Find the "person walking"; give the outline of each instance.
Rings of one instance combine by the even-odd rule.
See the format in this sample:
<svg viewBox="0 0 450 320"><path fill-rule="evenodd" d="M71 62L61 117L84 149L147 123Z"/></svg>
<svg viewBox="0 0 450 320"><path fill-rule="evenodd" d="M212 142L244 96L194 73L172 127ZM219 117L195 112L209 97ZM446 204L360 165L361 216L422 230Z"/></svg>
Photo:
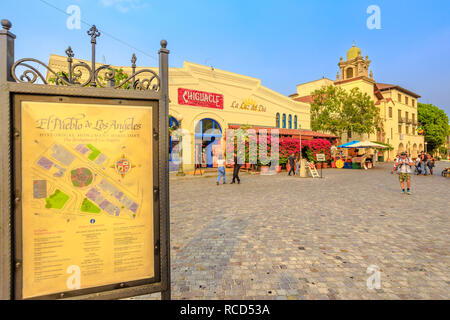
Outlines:
<svg viewBox="0 0 450 320"><path fill-rule="evenodd" d="M295 168L296 163L295 163L296 161L294 153L291 153L291 154L288 160L289 160L289 164L290 168L288 175L290 176L292 171L293 175L294 176L295 176L295 172L296 166Z"/></svg>
<svg viewBox="0 0 450 320"><path fill-rule="evenodd" d="M241 166L240 162L240 158L238 158L236 153L234 153L234 163L233 176L231 184L234 184L236 179L238 183L239 184L240 184L239 171L239 170Z"/></svg>
<svg viewBox="0 0 450 320"><path fill-rule="evenodd" d="M227 183L226 182L226 177L225 172L226 174L225 167L225 160L224 160L222 155L219 155L218 158L217 162L218 168L218 172L217 185L219 185L221 177L223 177L223 184Z"/></svg>
<svg viewBox="0 0 450 320"><path fill-rule="evenodd" d="M433 175L433 169L435 165L435 159L430 155L432 154L428 154L427 157L427 166L430 172L430 175Z"/></svg>
<svg viewBox="0 0 450 320"><path fill-rule="evenodd" d="M397 170L399 174L399 179L402 191L402 194L405 194L405 181L407 185L406 194L410 195L411 193L410 189L411 187L411 166L414 166L414 162L409 158L405 152L403 152L400 157L397 161Z"/></svg>
<svg viewBox="0 0 450 320"><path fill-rule="evenodd" d="M398 167L397 169L397 163L400 157L400 156L401 155L397 154L394 160L394 165L392 170L391 173L392 174L397 171Z"/></svg>
<svg viewBox="0 0 450 320"><path fill-rule="evenodd" d="M428 158L424 151L421 151L421 154L419 156L421 163L420 161L421 173L422 174L426 176L427 174L427 162Z"/></svg>
<svg viewBox="0 0 450 320"><path fill-rule="evenodd" d="M420 175L421 171L421 161L419 157L417 157L415 161L415 164L417 175Z"/></svg>
<svg viewBox="0 0 450 320"><path fill-rule="evenodd" d="M301 166L300 162L300 158L297 158L296 163L297 161L296 166L295 175L299 175L300 173L299 174L300 164Z"/></svg>

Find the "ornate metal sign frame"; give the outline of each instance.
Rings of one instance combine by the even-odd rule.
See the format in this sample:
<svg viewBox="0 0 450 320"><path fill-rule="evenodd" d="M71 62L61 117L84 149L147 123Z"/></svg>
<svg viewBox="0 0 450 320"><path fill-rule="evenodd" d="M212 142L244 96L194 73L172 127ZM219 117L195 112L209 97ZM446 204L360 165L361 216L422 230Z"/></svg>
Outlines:
<svg viewBox="0 0 450 320"><path fill-rule="evenodd" d="M19 101L25 97L37 100L66 102L87 101L98 103L116 105L142 105L153 106L154 124L153 134L154 148L154 184L155 240L155 262L159 264L155 269L155 276L152 280L128 282L41 297L47 299L116 299L152 293L161 292L161 298L165 300L170 299L170 223L169 208L168 127L168 57L167 42L162 39L159 54L159 74L149 68L136 72L136 55L132 57L132 75L119 83L115 84L115 69L106 64L96 68L95 59L96 38L101 34L94 25L87 33L91 37L92 53L91 66L84 62L73 63L74 53L70 47L66 50L68 65L68 72L56 72L40 61L32 58L27 58L14 61L14 47L15 35L10 32L11 24L8 20L2 20L0 34L0 145L2 149L0 153L0 177L2 184L0 191L0 299L11 300L20 298L20 289L16 287L21 284L22 262L19 257L21 243L17 240L21 230L16 228L20 221L21 217L16 216L21 209L20 184L17 180L17 173L21 172L21 164L17 160L17 143L21 133L15 130L16 117L21 114L14 111L15 102ZM47 81L34 64L42 66L53 76L55 85L48 85ZM142 78L143 73L151 75L146 78ZM21 68L25 69L20 76L18 72Z"/></svg>

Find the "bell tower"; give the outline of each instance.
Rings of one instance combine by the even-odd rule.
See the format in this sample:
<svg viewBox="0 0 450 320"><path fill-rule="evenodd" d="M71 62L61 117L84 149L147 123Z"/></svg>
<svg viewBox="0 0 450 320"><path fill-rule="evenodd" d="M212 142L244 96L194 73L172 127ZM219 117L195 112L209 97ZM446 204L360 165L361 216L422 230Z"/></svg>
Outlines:
<svg viewBox="0 0 450 320"><path fill-rule="evenodd" d="M347 60L344 62L342 56L338 65L340 69L340 74L338 71L337 81L350 79L362 76L369 77L369 67L371 62L366 55L364 59L361 54L361 49L355 46L354 42L353 45L348 51L347 54ZM373 79L372 71L370 73L370 78Z"/></svg>

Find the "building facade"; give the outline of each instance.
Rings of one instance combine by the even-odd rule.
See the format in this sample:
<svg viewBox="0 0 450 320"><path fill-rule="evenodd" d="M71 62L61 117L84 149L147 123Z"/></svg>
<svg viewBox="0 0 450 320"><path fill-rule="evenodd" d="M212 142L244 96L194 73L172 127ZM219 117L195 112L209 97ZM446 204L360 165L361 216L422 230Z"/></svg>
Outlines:
<svg viewBox="0 0 450 320"><path fill-rule="evenodd" d="M373 100L375 105L379 107L382 124L381 132L373 134L360 136L354 135L349 136L345 134L341 137L343 143L353 140L365 140L376 141L390 144L395 150L384 152L384 159L392 160L396 154L405 151L409 152L414 159L424 148L424 137L417 133L418 120L417 101L420 97L418 94L394 84L379 83L374 80L373 72L369 71L370 63L368 56L363 57L359 48L354 45L347 53L347 59L345 60L341 57L338 65L339 69L335 81L325 78L297 85L297 92L290 96L293 100L311 104L313 100L312 95L313 91L322 87L332 85L341 87L346 90L350 90L356 87L362 92L368 94Z"/></svg>
<svg viewBox="0 0 450 320"><path fill-rule="evenodd" d="M293 136L301 126L306 136L312 137L316 134L310 131L310 104L293 100L262 85L260 79L250 77L189 62L184 62L183 68L169 68L169 125L173 130L180 129L183 134L181 139L173 135L170 140L171 159L171 171L177 170L179 162L180 140L182 145L183 171L193 171L198 164L211 167L215 164L219 152L223 151L225 144L225 130L242 127L264 129L282 128L284 134ZM56 71L67 69L67 57L50 55L49 67ZM122 69L125 74L132 75L131 67L112 67ZM157 68L146 68L157 72ZM145 68L135 68L137 72ZM48 73L47 80L52 75Z"/></svg>

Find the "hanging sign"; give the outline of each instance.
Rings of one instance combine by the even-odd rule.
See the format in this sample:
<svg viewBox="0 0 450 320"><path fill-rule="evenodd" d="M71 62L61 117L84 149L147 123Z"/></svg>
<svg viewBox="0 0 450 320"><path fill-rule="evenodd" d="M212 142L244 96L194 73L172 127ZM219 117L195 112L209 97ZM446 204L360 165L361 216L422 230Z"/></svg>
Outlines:
<svg viewBox="0 0 450 320"><path fill-rule="evenodd" d="M223 109L224 103L224 99L223 95L214 93L200 91L181 88L178 88L178 103L182 105L198 106L203 107L219 109Z"/></svg>

